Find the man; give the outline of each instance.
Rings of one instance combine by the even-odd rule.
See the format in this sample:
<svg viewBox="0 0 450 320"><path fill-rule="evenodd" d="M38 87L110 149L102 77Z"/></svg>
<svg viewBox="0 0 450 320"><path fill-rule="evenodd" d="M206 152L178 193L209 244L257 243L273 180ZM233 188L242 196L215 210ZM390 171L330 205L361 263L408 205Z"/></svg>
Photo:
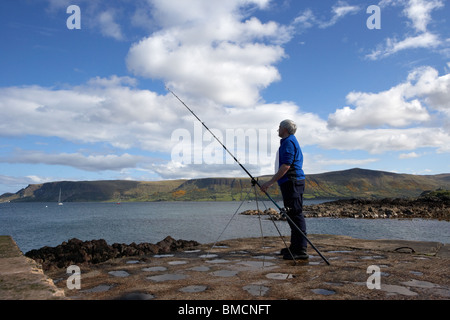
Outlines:
<svg viewBox="0 0 450 320"><path fill-rule="evenodd" d="M285 209L287 214L292 221L288 220L291 230L291 243L289 249L285 248L280 251L284 259L290 260L293 259L308 259L307 251L307 240L298 230L293 223L306 235L306 223L302 212L303 196L305 185L305 176L302 168L303 164L303 155L299 144L294 134L297 128L295 123L291 120L285 120L280 123L278 131L281 139L278 154L278 170L272 178L261 186L261 190L265 192L270 187L277 181L281 190Z"/></svg>

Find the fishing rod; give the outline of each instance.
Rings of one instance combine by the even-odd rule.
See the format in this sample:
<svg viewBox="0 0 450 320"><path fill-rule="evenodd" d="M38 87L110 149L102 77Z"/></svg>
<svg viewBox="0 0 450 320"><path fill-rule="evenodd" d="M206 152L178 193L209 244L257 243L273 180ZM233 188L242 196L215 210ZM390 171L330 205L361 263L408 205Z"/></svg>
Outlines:
<svg viewBox="0 0 450 320"><path fill-rule="evenodd" d="M251 174L238 160L226 147L217 137L206 125L187 105L184 101L179 98L172 90L167 87L166 88L178 101L184 105L187 109L203 126L215 139L223 148L233 159L244 171L251 179L252 184L258 186L261 191L261 186L258 181L258 180L254 178ZM284 217L295 227L311 246L328 265L330 265L329 261L325 258L322 254L306 236L304 232L299 228L287 214L285 208L281 208L275 201L268 193L267 191L262 191L274 205L275 205L282 215ZM290 251L288 247L289 253Z"/></svg>

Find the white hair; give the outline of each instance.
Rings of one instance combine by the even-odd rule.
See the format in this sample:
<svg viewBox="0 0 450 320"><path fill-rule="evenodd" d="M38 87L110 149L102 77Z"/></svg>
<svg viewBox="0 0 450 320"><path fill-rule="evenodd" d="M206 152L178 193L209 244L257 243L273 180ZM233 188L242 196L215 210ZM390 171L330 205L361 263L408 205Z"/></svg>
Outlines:
<svg viewBox="0 0 450 320"><path fill-rule="evenodd" d="M296 133L297 127L294 121L287 119L288 120L284 120L280 123L280 127L287 129L288 133L292 135Z"/></svg>

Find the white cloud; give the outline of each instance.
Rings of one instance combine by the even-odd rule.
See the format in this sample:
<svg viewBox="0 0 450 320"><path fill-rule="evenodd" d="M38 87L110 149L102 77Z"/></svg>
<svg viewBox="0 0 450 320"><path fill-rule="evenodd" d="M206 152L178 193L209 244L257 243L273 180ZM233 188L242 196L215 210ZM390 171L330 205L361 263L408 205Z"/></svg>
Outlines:
<svg viewBox="0 0 450 320"><path fill-rule="evenodd" d="M67 141L78 143L104 143L120 149L138 148L148 151L170 154L175 144L171 139L171 133L178 129L187 130L194 140L194 125L199 123L172 95L162 96L150 91L135 89L136 80L128 77L111 76L110 78L94 78L79 86L61 89L36 86L0 88L0 112L3 116L0 126L0 135L18 137L30 136L57 137ZM252 130L264 138L264 148L268 144L278 144L276 129L279 122L286 118L294 118L298 113L298 108L295 104L287 102L276 104L262 104L249 108L226 108L211 101L203 101L201 105L198 100L181 96L211 129L220 130L225 138L227 131L236 132ZM153 163L148 169L156 171L162 164L160 159L156 165L154 159L145 159L131 154L111 155L92 155L81 153L70 153L50 154L38 151L17 151L13 156L2 157L0 161L11 163L41 163L51 165L65 165L88 171L105 170L116 170L147 167L142 161ZM209 146L212 140L209 133L203 129L200 134L201 151ZM272 172L272 161L270 153L264 160L263 170L268 166ZM253 157L258 148L253 146L248 151L247 159ZM232 166L226 166L220 172L232 171ZM271 151L269 145L267 152L275 153L275 147ZM158 171L167 176L170 172ZM229 145L235 142L223 140ZM314 118L313 114L305 117ZM187 175L180 171L180 176ZM273 116L276 109L278 114Z"/></svg>
<svg viewBox="0 0 450 320"><path fill-rule="evenodd" d="M324 29L332 26L342 19L346 16L351 14L355 14L360 11L360 7L355 5L350 5L344 1L339 1L334 5L332 7L332 17L328 20L324 20L320 19L314 14L312 10L308 8L295 18L292 24L296 27L300 29L300 32L310 28L317 25L320 28Z"/></svg>
<svg viewBox="0 0 450 320"><path fill-rule="evenodd" d="M404 39L400 40L393 38L387 38L384 44L378 45L377 49L366 55L366 58L373 60L384 58L404 50L421 48L430 49L434 49L442 45L443 43L440 39L439 35L429 31L428 26L431 20L431 11L444 7L443 1L439 0L419 0L397 1L384 0L380 2L380 5L384 7L391 5L401 5L405 7L402 13L411 21L410 25L414 30L414 35L408 34Z"/></svg>
<svg viewBox="0 0 450 320"><path fill-rule="evenodd" d="M363 150L375 155L390 151L413 151L419 148L429 147L441 152L450 152L450 129L440 124L450 119L450 98L450 74L440 75L431 66L412 70L405 82L379 93L351 92L346 99L355 107L340 108L326 120L313 113L305 113L293 102L261 103L249 108L227 108L210 100L201 100L179 95L200 117L210 129L219 130L227 147L234 146L234 141L227 140L227 131L244 133L248 130L265 135L264 146L268 153L257 164L247 161L258 152L258 147L247 147L247 155L239 159L245 165L251 167L255 175L273 173L273 161L279 138L273 133L279 122L285 119L293 119L298 125L297 136L302 147L315 146L325 149L344 150ZM104 143L121 149L138 148L152 152L171 153L177 142L171 141L171 134L178 129L187 130L194 140L197 121L171 94L163 96L147 90L136 89L136 79L113 76L109 78L95 78L82 85L66 89L46 88L37 86L0 88L0 111L4 117L0 127L0 134L4 136L32 136L57 137L74 142ZM240 169L234 164L205 165L204 161L199 165L189 164L184 166L175 162L147 159L127 153L111 155L92 155L81 153L69 153L49 154L41 151L17 152L16 156L1 160L8 161L67 165L88 171L103 170L119 170L131 168L152 170L164 177L214 176L237 175ZM211 146L212 136L202 128L200 135L202 153ZM372 158L364 160L343 159L341 163L365 164L357 161L376 161ZM233 148L231 153L242 152ZM329 165L340 165L338 161ZM168 164L167 172L162 168Z"/></svg>
<svg viewBox="0 0 450 320"><path fill-rule="evenodd" d="M317 23L316 18L314 14L311 9L307 9L294 19L293 24L294 25L298 27L299 27L300 31L303 31L312 27Z"/></svg>
<svg viewBox="0 0 450 320"><path fill-rule="evenodd" d="M6 175L0 175L0 195L6 192L10 192L15 193L20 189L30 184L35 184L44 183L48 182L55 181L55 177L43 177L35 175L31 175L19 177Z"/></svg>
<svg viewBox="0 0 450 320"><path fill-rule="evenodd" d="M334 25L340 20L346 16L350 14L354 14L358 12L360 10L359 6L353 6L344 1L338 1L337 4L332 7L332 11L333 15L331 19L329 21L325 22L320 22L319 25L320 28L326 28Z"/></svg>
<svg viewBox="0 0 450 320"><path fill-rule="evenodd" d="M399 155L399 159L406 159L417 158L421 156L415 152L411 152L409 153L403 153Z"/></svg>
<svg viewBox="0 0 450 320"><path fill-rule="evenodd" d="M51 154L40 151L26 150L17 150L12 156L0 158L0 162L13 163L40 164L69 166L78 169L95 172L109 170L118 171L129 168L135 168L137 164L145 160L145 158L141 156L135 156L125 153L121 155L116 155L112 154L108 155L85 155L81 153L67 153Z"/></svg>
<svg viewBox="0 0 450 320"><path fill-rule="evenodd" d="M148 0L152 7L152 16L162 28L170 28L177 25L186 25L195 24L200 21L203 23L209 23L215 20L222 20L232 18L229 15L241 16L245 14L245 8L254 7L261 9L266 9L271 0L230 0L226 1L216 0L192 0L188 1L182 0Z"/></svg>
<svg viewBox="0 0 450 320"><path fill-rule="evenodd" d="M325 133L323 141L318 145L326 149L347 150L363 150L373 154L382 154L389 151L404 151L427 147L436 149L439 152L450 152L450 134L443 129L437 128L417 127L419 128L395 129L358 129L346 131L334 130Z"/></svg>
<svg viewBox="0 0 450 320"><path fill-rule="evenodd" d="M440 76L437 70L431 67L422 67L416 69L408 75L408 80L411 85L406 88L405 93L408 97L417 96L421 97L430 108L446 113L448 117L450 114L450 72L447 70L447 74Z"/></svg>
<svg viewBox="0 0 450 320"><path fill-rule="evenodd" d="M285 54L280 44L290 40L289 28L273 22L263 23L255 17L247 19L243 16L243 8L251 4L263 7L269 1L198 1L189 2L171 1L153 1L155 18L163 28L132 46L127 57L127 66L134 74L155 79L161 79L178 92L211 99L217 103L238 107L251 107L260 100L260 90L279 80L280 75L274 64L280 61Z"/></svg>
<svg viewBox="0 0 450 320"><path fill-rule="evenodd" d="M236 164L193 164L183 165L177 162L171 161L162 165L152 165L151 169L158 174L164 179L195 179L215 177L247 177L246 173ZM250 165L245 165L246 169L255 177L266 174L271 174L273 170L269 172L265 172L260 166Z"/></svg>
<svg viewBox="0 0 450 320"><path fill-rule="evenodd" d="M125 36L122 30L122 26L119 24L124 22L118 20L124 16L122 11L124 7L119 9L112 6L110 1L100 0L96 1L86 0L77 0L75 4L79 6L81 10L82 29L89 29L106 37L121 41L125 39ZM55 15L55 14L60 15L62 10L65 10L69 5L73 5L75 1L67 0L45 0L48 4L47 11ZM114 4L118 7L121 5L119 4Z"/></svg>
<svg viewBox="0 0 450 320"><path fill-rule="evenodd" d="M71 88L61 89L46 88L38 86L0 88L0 111L3 115L2 122L0 126L0 134L6 136L14 136L35 135L47 137L57 136L72 142L107 142L116 147L123 148L138 147L148 150L159 150L166 153L171 147L157 141L166 139L168 134L162 128L180 126L181 122L175 112L180 109L172 97L160 96L151 91L134 89L125 83L133 83L133 79L112 77L108 79L94 78L86 84Z"/></svg>
<svg viewBox="0 0 450 320"><path fill-rule="evenodd" d="M30 182L36 184L40 183L44 183L52 181L52 179L47 177L42 177L35 175L29 175L24 178L30 179L28 180L32 181Z"/></svg>
<svg viewBox="0 0 450 320"><path fill-rule="evenodd" d="M119 24L115 22L114 12L110 10L109 11L105 11L99 14L97 18L98 23L100 27L101 33L105 36L113 38L117 40L123 40L124 38L121 28Z"/></svg>
<svg viewBox="0 0 450 320"><path fill-rule="evenodd" d="M413 26L417 32L426 32L428 24L431 20L431 11L444 7L443 1L439 0L410 0L408 4L404 10L405 15L412 21Z"/></svg>
<svg viewBox="0 0 450 320"><path fill-rule="evenodd" d="M87 85L90 87L101 87L105 88L109 87L128 86L135 87L137 84L137 80L133 78L127 76L121 77L115 76L117 75L113 75L108 78L106 78L96 77L88 80Z"/></svg>
<svg viewBox="0 0 450 320"><path fill-rule="evenodd" d="M308 174L319 173L329 171L335 169L329 169L341 166L345 168L352 167L363 167L371 163L377 162L381 159L376 158L358 159L336 159L328 158L320 154L312 154L304 152L304 168L307 168Z"/></svg>
<svg viewBox="0 0 450 320"><path fill-rule="evenodd" d="M374 128L386 126L393 127L405 127L410 125L426 123L431 120L430 110L444 111L444 115L450 110L450 74L439 76L436 69L429 67L424 67L413 70L408 76L406 82L398 85L386 91L378 93L373 93L353 92L347 95L347 102L355 106L354 108L347 106L338 110L329 116L328 123L331 128L349 129L370 127Z"/></svg>
<svg viewBox="0 0 450 320"><path fill-rule="evenodd" d="M385 44L379 47L371 53L366 56L368 59L374 60L386 57L401 51L409 49L426 48L434 48L438 47L442 43L438 36L428 32L426 32L419 35L415 36L408 37L400 41L396 39L387 38Z"/></svg>
<svg viewBox="0 0 450 320"><path fill-rule="evenodd" d="M338 127L343 129L371 127L374 128L386 125L393 127L404 127L417 122L424 122L430 119L429 113L422 105L418 99L407 101L404 96L404 89L402 85L395 87L387 91L375 94L371 93L351 92L347 97L348 103L355 105L354 109L347 106L338 110L333 114L329 116L329 125L332 127Z"/></svg>

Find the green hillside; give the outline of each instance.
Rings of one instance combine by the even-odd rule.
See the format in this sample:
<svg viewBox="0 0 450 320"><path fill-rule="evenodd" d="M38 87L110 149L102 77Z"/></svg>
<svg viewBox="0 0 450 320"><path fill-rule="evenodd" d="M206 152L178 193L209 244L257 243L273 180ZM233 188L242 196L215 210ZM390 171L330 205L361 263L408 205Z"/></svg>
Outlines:
<svg viewBox="0 0 450 320"><path fill-rule="evenodd" d="M29 201L52 202L58 201L59 190L62 189L62 202L115 201L241 201L245 199L247 194L249 199L255 199L254 191L248 193L251 188L251 182L249 178L207 178L205 179L154 181L145 182L141 181L111 180L99 181L85 181L75 182L65 181L31 185L14 193L6 193L0 197L0 202L9 201L22 202ZM349 170L307 175L305 195L305 199L326 198L377 198L416 197L427 191L439 189L450 189L450 174L430 175L412 175L361 169L351 169ZM273 186L268 193L275 199L280 200L281 196L278 186ZM259 177L260 182L266 181L270 177ZM260 192L258 196L261 200L265 196Z"/></svg>
<svg viewBox="0 0 450 320"><path fill-rule="evenodd" d="M349 170L332 172L307 176L307 189L305 195L308 198L384 198L407 197L417 197L424 191L434 190L440 188L448 189L450 185L450 174L432 175L421 175L399 174L388 172L360 169L353 169Z"/></svg>

